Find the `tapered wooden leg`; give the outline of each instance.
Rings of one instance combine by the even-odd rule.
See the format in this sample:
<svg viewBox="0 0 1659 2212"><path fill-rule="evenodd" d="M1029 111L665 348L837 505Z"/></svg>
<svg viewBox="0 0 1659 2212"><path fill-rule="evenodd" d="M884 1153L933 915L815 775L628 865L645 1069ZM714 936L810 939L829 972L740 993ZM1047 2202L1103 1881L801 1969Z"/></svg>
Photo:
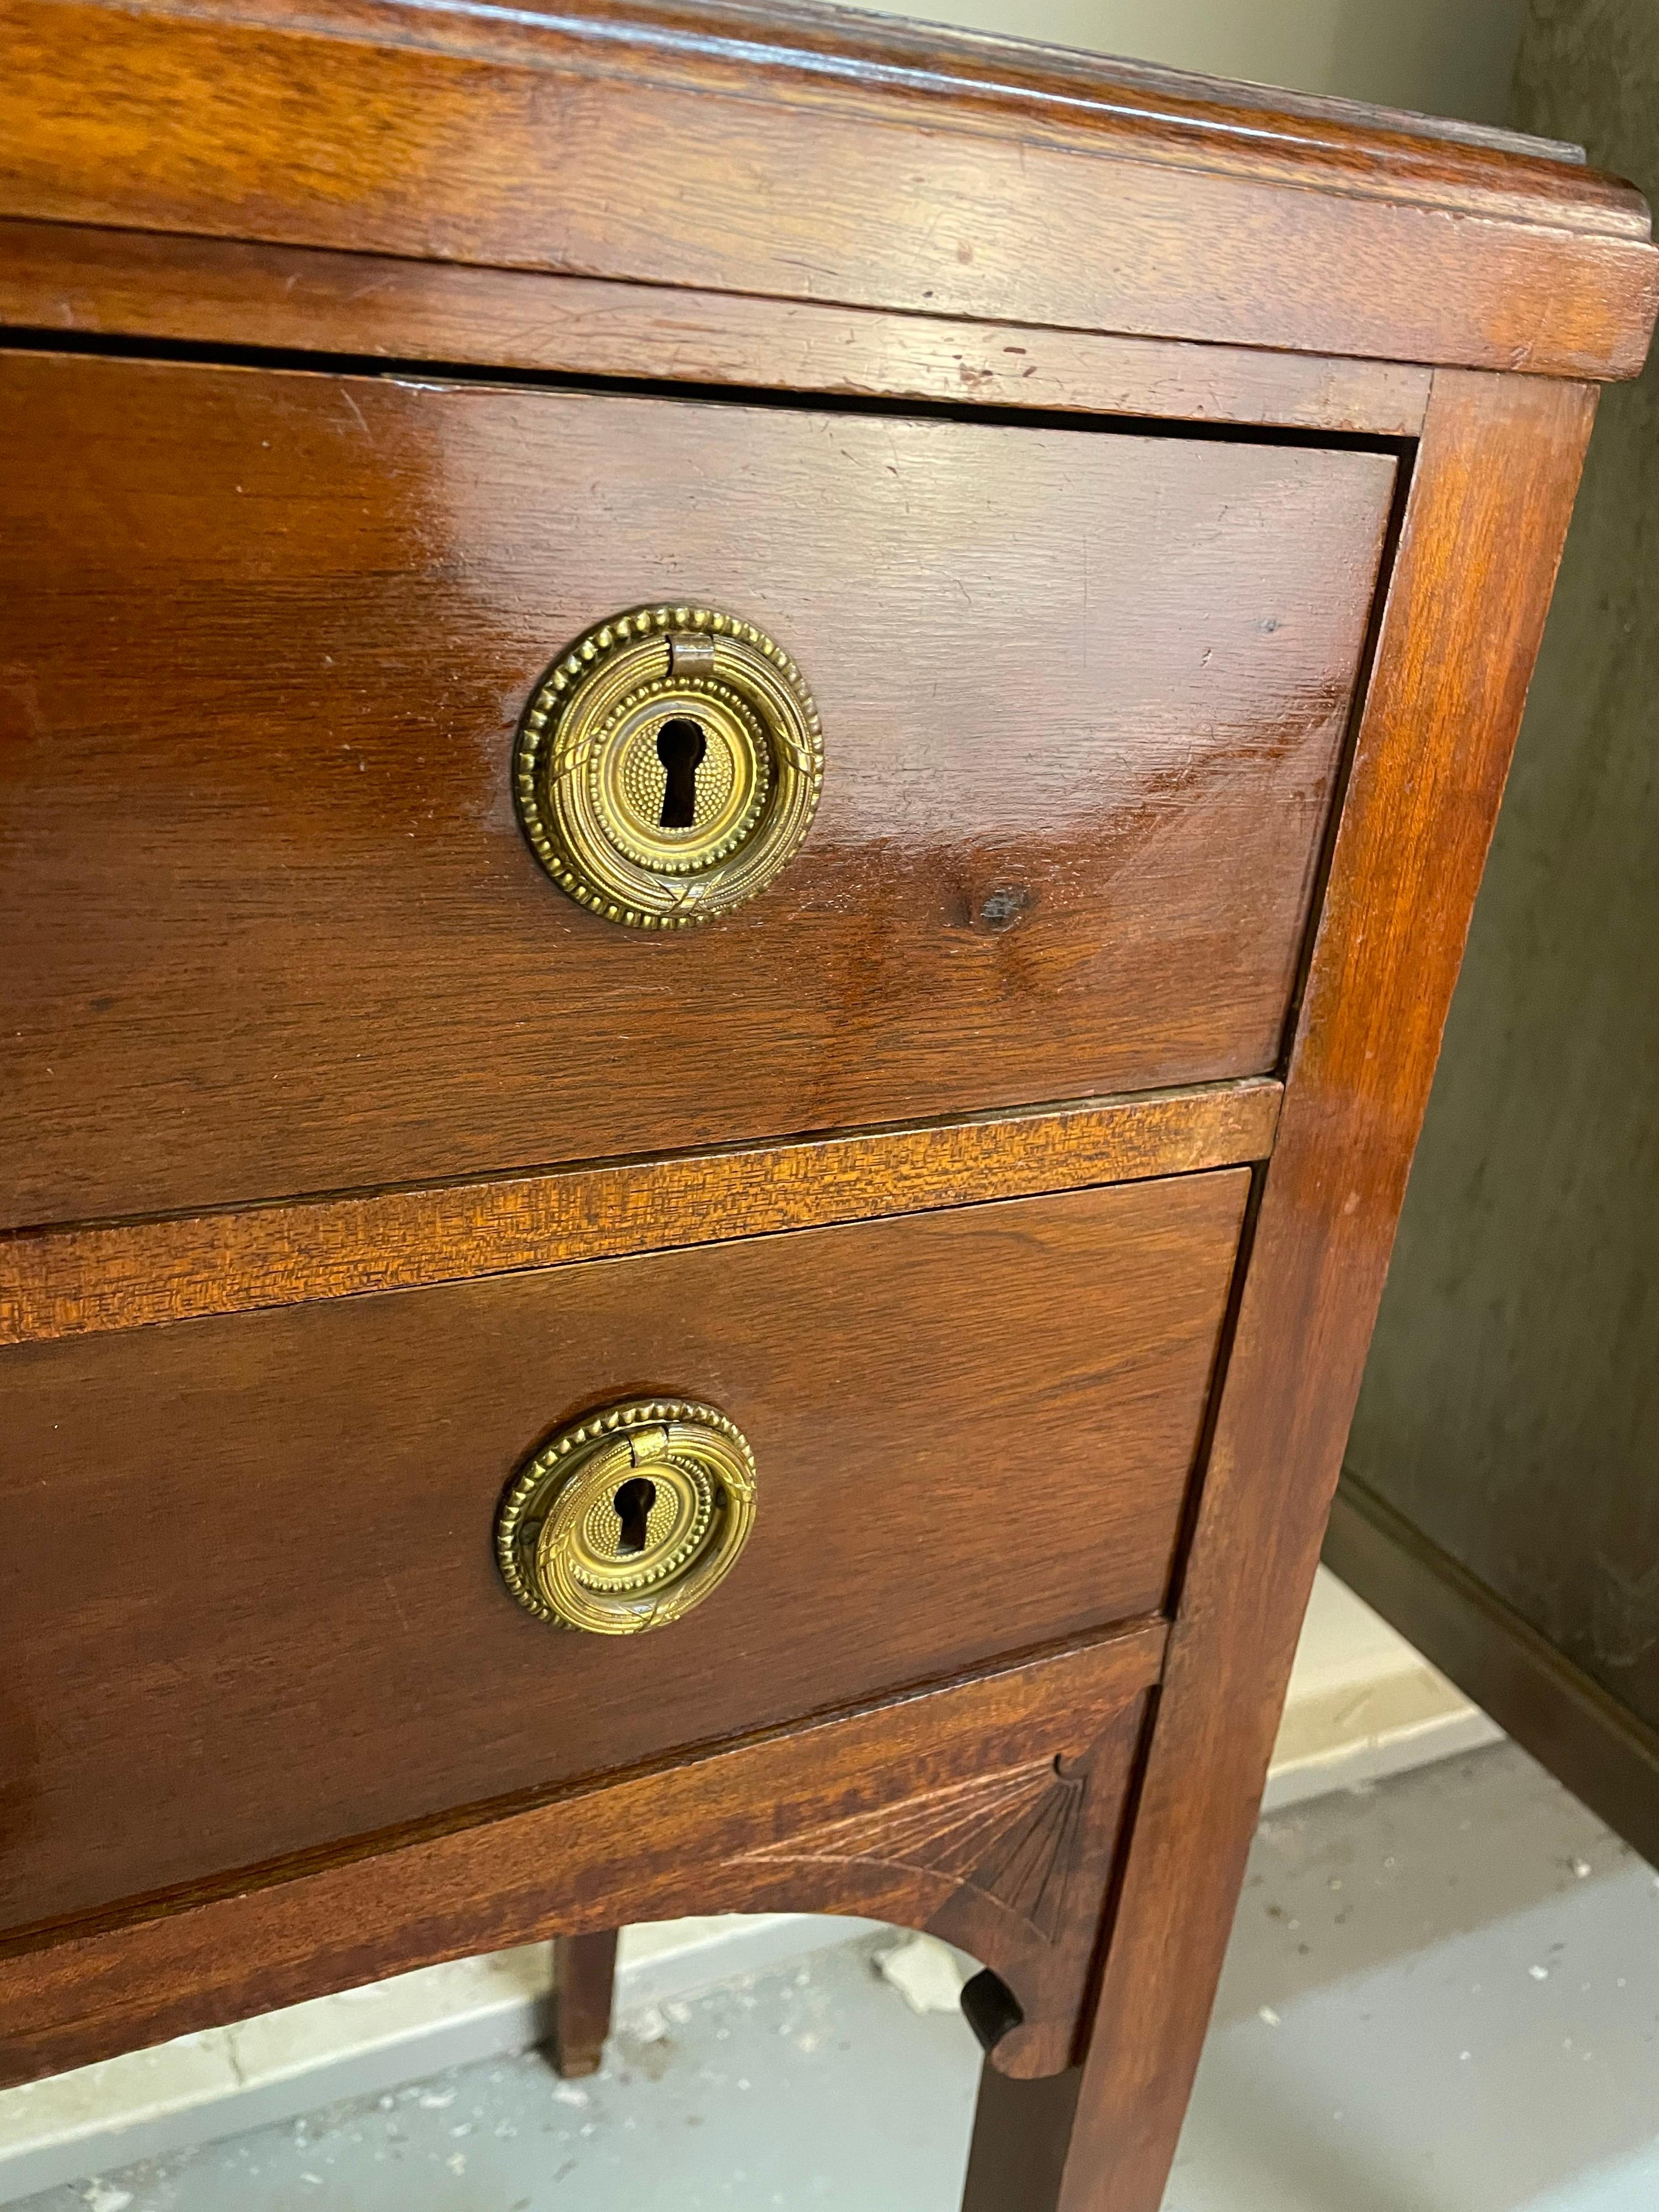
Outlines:
<svg viewBox="0 0 1659 2212"><path fill-rule="evenodd" d="M1079 2066L1055 2075L1031 2081L1012 2080L997 2071L988 2057L982 2069L962 2212L1055 2212L1066 2163L1082 2070Z"/></svg>
<svg viewBox="0 0 1659 2212"><path fill-rule="evenodd" d="M1001 1977L987 1968L970 1978L962 1991L962 2009L987 2054L981 2073L962 2212L1056 2212L1068 2154L1082 2072L1080 2066L1035 2080L1012 2079L995 2069L989 2054L999 2040L1021 2024L1021 2008Z"/></svg>
<svg viewBox="0 0 1659 2212"><path fill-rule="evenodd" d="M556 2071L567 2080L588 2076L599 2070L611 2025L617 1931L614 1929L556 1939L554 1945L554 2000L553 2028L549 2047Z"/></svg>

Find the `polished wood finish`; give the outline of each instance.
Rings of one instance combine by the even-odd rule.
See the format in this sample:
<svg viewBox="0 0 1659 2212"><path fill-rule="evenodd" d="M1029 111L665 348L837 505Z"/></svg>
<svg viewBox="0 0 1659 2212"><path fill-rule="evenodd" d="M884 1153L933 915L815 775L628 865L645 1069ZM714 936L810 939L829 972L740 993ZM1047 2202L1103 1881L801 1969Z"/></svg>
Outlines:
<svg viewBox="0 0 1659 2212"><path fill-rule="evenodd" d="M1111 2212L1156 2212L1206 2022L1194 1990L1213 1990L1351 1413L1443 1022L1565 531L1594 409L1593 392L1569 384L1444 372L1435 379L1291 1060L1279 1134L1266 1182L1171 1637L1165 1682L1126 1875L1118 1937L1108 1960L1060 2212L1093 2212L1109 2172Z"/></svg>
<svg viewBox="0 0 1659 2212"><path fill-rule="evenodd" d="M1592 410L1589 382L1640 362L1658 297L1646 209L1560 147L794 7L603 0L586 20L335 0L319 19L253 0L0 0L0 385L12 436L1 583L9 914L1 1133L15 1170L3 1255L7 1621L0 2041L15 2080L432 1961L524 1941L599 1943L623 1921L726 1909L831 1909L929 1925L982 1960L971 2016L991 2048L967 2185L970 2212L1157 2212L1190 2079L1455 970ZM718 929L660 942L606 930L546 884L512 819L507 749L529 687L556 647L628 604L734 602L798 656L824 708L831 774L813 837L765 899ZM750 1550L710 1603L659 1638L562 1638L513 1605L489 1558L494 1508L523 1457L572 1415L661 1391L718 1400L756 1443L761 1502ZM569 2043L592 2055L601 2004L593 1972Z"/></svg>
<svg viewBox="0 0 1659 2212"><path fill-rule="evenodd" d="M9 1357L3 1518L12 1700L33 1719L0 1894L0 1929L62 1918L465 1806L636 1764L1161 1608L1229 1291L1249 1173L1237 1170L213 1321L94 1340L19 1347ZM491 1549L496 1501L545 1436L592 1407L690 1393L714 1403L745 1431L760 1468L757 1520L743 1559L715 1596L669 1631L618 1640L550 1629L505 1597ZM118 1528L110 1572L66 1530Z"/></svg>
<svg viewBox="0 0 1659 2212"><path fill-rule="evenodd" d="M1628 186L1590 175L1547 144L1461 143L1345 107L1273 100L999 41L822 19L794 9L609 9L603 38L586 22L349 0L318 21L267 15L268 0L115 9L92 0L8 0L0 21L9 65L0 81L0 214L581 275L1018 323L1590 377L1632 374L1640 362L1656 295L1645 207Z"/></svg>
<svg viewBox="0 0 1659 2212"><path fill-rule="evenodd" d="M160 1322L720 1241L726 1238L1211 1169L1266 1158L1271 1148L1283 1087L1259 1078L1212 1086L703 1154L130 1224L0 1235L0 1343L57 1339Z"/></svg>
<svg viewBox="0 0 1659 2212"><path fill-rule="evenodd" d="M988 2059L981 2074L961 2212L1054 2212L1062 2190L1082 2079L1079 2064L1036 2079L1013 2080Z"/></svg>
<svg viewBox="0 0 1659 2212"><path fill-rule="evenodd" d="M0 396L14 438L0 580L9 860L0 887L10 1012L0 1039L0 1122L10 1223L198 1207L1260 1073L1277 1063L1396 470L1383 453L291 374L19 356L0 359ZM586 913L544 876L514 817L509 781L514 726L551 655L606 613L680 592L744 612L797 657L822 708L830 770L808 843L768 893L714 927L647 937Z"/></svg>
<svg viewBox="0 0 1659 2212"><path fill-rule="evenodd" d="M611 1929L574 1936L561 1936L554 1942L554 2025L549 2049L556 2071L565 2079L586 2079L599 2071L611 2025L618 1931Z"/></svg>
<svg viewBox="0 0 1659 2212"><path fill-rule="evenodd" d="M1283 356L1214 344L1199 349L1161 340L838 307L824 302L749 298L523 271L0 218L0 319L24 329L424 362L866 398L1410 437L1420 429L1431 371L1406 363Z"/></svg>
<svg viewBox="0 0 1659 2212"><path fill-rule="evenodd" d="M1000 2065L1050 2067L1076 2038L1095 1949L1097 1903L1115 1862L1146 1692L1156 1680L1164 1630L1148 1623L1124 1634L744 1744L692 1753L669 1769L573 1789L497 1817L172 1901L166 1909L0 1949L0 2079L16 2081L391 1972L495 1948L696 1911L796 1910L841 1911L923 1925L994 1961L1017 1995L1028 2023L997 2048ZM1054 1823L1044 1802L1058 1784L1069 1817Z"/></svg>

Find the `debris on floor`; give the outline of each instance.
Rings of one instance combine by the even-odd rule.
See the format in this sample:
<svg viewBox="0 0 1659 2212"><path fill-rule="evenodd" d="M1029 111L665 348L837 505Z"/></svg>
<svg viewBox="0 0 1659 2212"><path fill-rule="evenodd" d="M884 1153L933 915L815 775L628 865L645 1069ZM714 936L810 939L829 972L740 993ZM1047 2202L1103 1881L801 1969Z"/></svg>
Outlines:
<svg viewBox="0 0 1659 2212"><path fill-rule="evenodd" d="M915 2014L958 2014L962 1990L967 1978L958 1954L939 1939L922 1932L908 1933L875 1950L872 1961L878 1976L897 1990Z"/></svg>
<svg viewBox="0 0 1659 2212"><path fill-rule="evenodd" d="M1659 2198L1659 1878L1528 1759L1507 1744L1269 1818L1258 1832L1208 2043L1164 2212L1652 2212ZM957 2008L961 1956L933 1939L890 1931L619 2019L602 2072L582 2084L560 2082L538 2053L490 2062L27 2199L20 2212L957 2212L981 2059Z"/></svg>

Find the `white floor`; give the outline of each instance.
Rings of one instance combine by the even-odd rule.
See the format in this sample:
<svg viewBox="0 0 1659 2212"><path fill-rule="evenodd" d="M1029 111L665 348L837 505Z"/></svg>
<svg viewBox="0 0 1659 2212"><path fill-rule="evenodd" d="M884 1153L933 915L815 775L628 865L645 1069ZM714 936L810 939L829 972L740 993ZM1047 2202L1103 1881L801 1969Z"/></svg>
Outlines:
<svg viewBox="0 0 1659 2212"><path fill-rule="evenodd" d="M1505 1744L1269 1817L1260 1833L1166 2212L1652 2212L1659 2203L1659 1880L1517 1750ZM162 2161L58 2188L29 2200L29 2212L698 2212L826 2205L844 2212L950 2212L957 2202L978 2057L967 2030L951 2011L915 2012L873 1959L896 1938L867 1935L708 1993L632 2008L596 2083L559 2084L535 2054L495 2058Z"/></svg>
<svg viewBox="0 0 1659 2212"><path fill-rule="evenodd" d="M1659 1878L1522 1753L1508 1745L1267 1820L1259 1834L1165 2212L1652 2212L1659 2203Z"/></svg>

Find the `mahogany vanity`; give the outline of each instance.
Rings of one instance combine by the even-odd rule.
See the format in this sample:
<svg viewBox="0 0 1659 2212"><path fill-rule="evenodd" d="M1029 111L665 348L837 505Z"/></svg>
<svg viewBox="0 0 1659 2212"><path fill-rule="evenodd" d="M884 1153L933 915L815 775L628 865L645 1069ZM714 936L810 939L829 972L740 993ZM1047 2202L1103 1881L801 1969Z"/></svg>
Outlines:
<svg viewBox="0 0 1659 2212"><path fill-rule="evenodd" d="M441 1959L560 1938L563 2063L594 2063L618 1923L732 1909L846 1911L933 1928L984 1962L964 2002L988 2051L965 2199L974 2212L1155 2212L1189 2087L1468 915L1601 381L1637 372L1656 309L1655 258L1641 200L1558 146L812 9L605 4L577 20L390 0L8 0L0 123L3 1130L0 2032L15 2081Z"/></svg>

